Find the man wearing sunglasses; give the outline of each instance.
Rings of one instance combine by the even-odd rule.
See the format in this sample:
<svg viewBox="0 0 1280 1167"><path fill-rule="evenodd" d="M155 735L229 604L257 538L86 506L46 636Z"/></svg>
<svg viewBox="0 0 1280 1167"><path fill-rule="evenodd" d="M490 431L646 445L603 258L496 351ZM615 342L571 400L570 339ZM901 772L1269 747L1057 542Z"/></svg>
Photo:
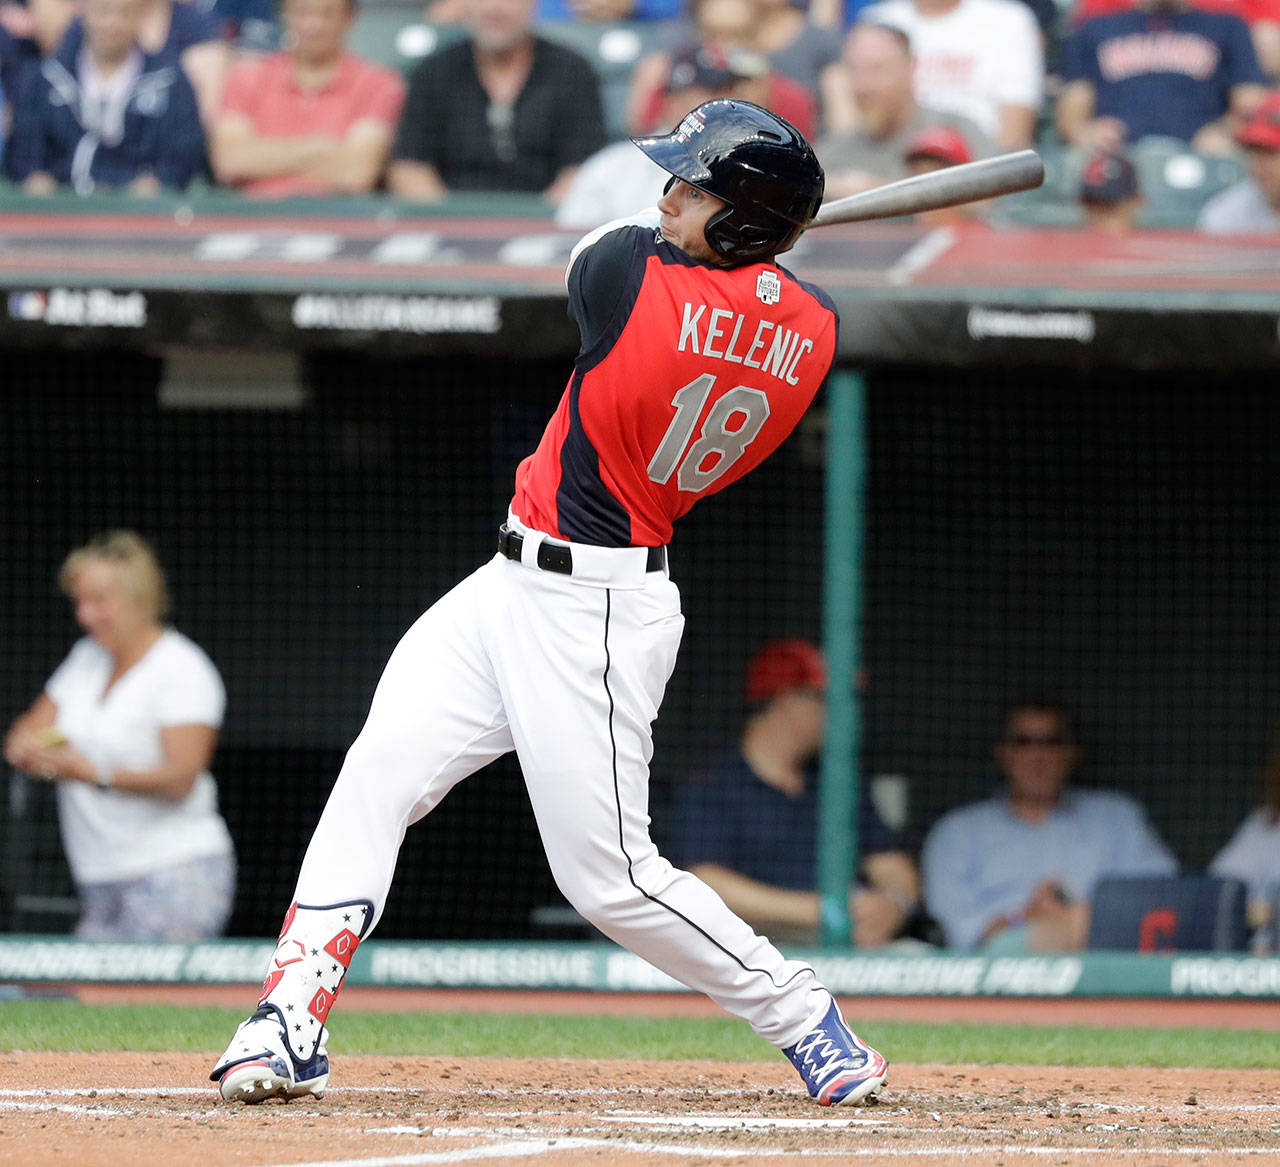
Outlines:
<svg viewBox="0 0 1280 1167"><path fill-rule="evenodd" d="M1118 792L1076 789L1068 783L1081 755L1068 710L1052 701L1019 701L1007 709L995 755L1006 789L990 799L957 809L942 817L926 837L922 859L926 906L944 930L949 947L1003 954L1070 951L1083 947L1089 929L1089 897L1103 875L1160 875L1176 873L1177 862L1134 799Z"/></svg>

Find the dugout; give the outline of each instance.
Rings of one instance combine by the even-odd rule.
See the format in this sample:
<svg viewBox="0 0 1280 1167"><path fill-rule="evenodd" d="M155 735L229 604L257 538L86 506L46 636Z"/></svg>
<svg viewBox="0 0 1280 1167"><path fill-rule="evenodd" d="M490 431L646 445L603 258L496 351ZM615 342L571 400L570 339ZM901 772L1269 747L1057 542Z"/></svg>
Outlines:
<svg viewBox="0 0 1280 1167"><path fill-rule="evenodd" d="M176 624L209 650L229 688L228 715L214 769L242 862L233 936L272 936L312 825L392 645L421 608L490 552L516 462L534 443L565 382L574 345L559 275L573 239L510 202L409 214L373 207L289 206L247 213L215 199L205 206L34 210L16 203L0 213L3 282L0 507L9 553L0 584L6 718L28 703L77 634L53 580L65 551L104 526L135 526L154 540L172 580ZM1002 702L1026 691L1056 693L1075 706L1089 754L1081 780L1135 794L1188 869L1202 868L1256 799L1259 767L1279 709L1274 588L1280 561L1280 408L1273 389L1280 350L1280 244L1154 232L1108 243L1066 230L933 232L879 225L831 229L799 247L787 266L829 288L843 312L841 367L864 373L866 474L862 646L869 682L864 704L863 772L905 774L910 790L908 832L916 840L941 811L991 789L990 745ZM656 733L654 834L672 788L732 740L741 718L741 673L754 647L770 635L820 637L826 525L852 520L858 500L824 514L824 460L849 452L821 402L781 451L731 491L701 504L679 527L671 556L689 624ZM461 786L407 840L380 939L518 940L549 935L539 911L557 902L514 762L506 760ZM6 864L11 931L66 928L51 810L33 791L6 806L6 829L30 854Z"/></svg>

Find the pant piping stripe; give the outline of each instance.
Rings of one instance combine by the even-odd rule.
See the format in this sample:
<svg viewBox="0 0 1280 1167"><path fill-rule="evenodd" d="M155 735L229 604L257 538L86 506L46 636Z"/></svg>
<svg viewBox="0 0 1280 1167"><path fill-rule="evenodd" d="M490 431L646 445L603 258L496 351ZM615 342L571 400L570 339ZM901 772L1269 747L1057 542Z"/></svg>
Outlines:
<svg viewBox="0 0 1280 1167"><path fill-rule="evenodd" d="M605 588L606 605L604 631L605 664L603 682L608 700L609 714L608 718L615 803L618 817L619 847L626 860L628 878L633 887L643 896L680 919L745 971L767 977L776 988L781 989L803 973L815 971L804 965L780 985L767 970L751 966L674 907L639 886L633 874L633 861L625 846L623 817L619 787L616 737L614 730L615 705L609 681L611 658L609 646L609 633L611 614L611 589Z"/></svg>

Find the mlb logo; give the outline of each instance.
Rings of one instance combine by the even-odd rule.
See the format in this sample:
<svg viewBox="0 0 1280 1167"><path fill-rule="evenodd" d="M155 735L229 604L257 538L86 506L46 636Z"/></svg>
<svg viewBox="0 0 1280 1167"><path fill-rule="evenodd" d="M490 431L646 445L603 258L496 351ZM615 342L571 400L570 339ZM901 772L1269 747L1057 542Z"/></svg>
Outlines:
<svg viewBox="0 0 1280 1167"><path fill-rule="evenodd" d="M760 273L757 280L756 295L765 305L772 305L779 302L781 290L780 278L776 272L767 270Z"/></svg>
<svg viewBox="0 0 1280 1167"><path fill-rule="evenodd" d="M10 319L25 321L38 321L44 318L47 301L46 296L42 293L31 291L11 293L8 298L8 312Z"/></svg>

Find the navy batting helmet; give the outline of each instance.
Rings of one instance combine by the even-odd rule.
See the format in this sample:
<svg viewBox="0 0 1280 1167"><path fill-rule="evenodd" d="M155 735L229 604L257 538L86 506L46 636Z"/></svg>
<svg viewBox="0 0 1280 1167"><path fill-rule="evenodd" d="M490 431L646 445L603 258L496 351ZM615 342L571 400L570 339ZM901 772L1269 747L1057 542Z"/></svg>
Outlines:
<svg viewBox="0 0 1280 1167"><path fill-rule="evenodd" d="M825 176L813 149L801 133L785 119L753 103L729 97L705 102L685 116L672 134L661 137L636 137L631 140L664 170L728 204L709 219L704 231L708 243L718 255L736 265L768 259L791 248L821 205Z"/></svg>

